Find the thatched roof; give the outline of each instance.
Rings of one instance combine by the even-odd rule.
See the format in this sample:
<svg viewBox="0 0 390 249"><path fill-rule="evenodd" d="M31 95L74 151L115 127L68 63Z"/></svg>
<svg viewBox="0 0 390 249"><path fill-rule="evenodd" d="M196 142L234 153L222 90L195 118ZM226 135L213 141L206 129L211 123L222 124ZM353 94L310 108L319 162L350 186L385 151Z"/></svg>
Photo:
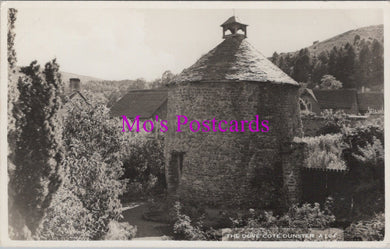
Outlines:
<svg viewBox="0 0 390 249"><path fill-rule="evenodd" d="M173 80L174 83L189 82L225 82L244 81L267 82L272 83L294 85L298 86L298 83L296 82L270 61L250 44L243 35L229 36L215 48L202 57L193 65L186 69Z"/></svg>
<svg viewBox="0 0 390 249"><path fill-rule="evenodd" d="M167 100L167 89L151 89L147 90L134 90L130 91L111 107L111 114L114 116L120 116L124 115L128 118L134 118L139 115L141 119L151 118L156 112Z"/></svg>

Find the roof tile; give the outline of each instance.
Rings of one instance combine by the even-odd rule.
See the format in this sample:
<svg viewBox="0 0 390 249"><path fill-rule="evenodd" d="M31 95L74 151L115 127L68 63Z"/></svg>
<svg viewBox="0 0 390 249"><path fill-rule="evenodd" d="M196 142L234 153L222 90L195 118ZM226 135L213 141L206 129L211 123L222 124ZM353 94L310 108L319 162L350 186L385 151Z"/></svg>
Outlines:
<svg viewBox="0 0 390 249"><path fill-rule="evenodd" d="M173 80L173 83L196 82L250 81L275 83L280 84L287 84L299 86L297 82L296 82L270 61L250 44L243 36L232 36L222 41L218 46L202 57L193 65L186 69Z"/></svg>
<svg viewBox="0 0 390 249"><path fill-rule="evenodd" d="M124 96L116 103L112 106L111 110L111 114L115 116L120 116L125 115L129 118L134 118L139 115L141 119L150 118L167 100L167 89L150 89L146 90L134 90L129 92Z"/></svg>

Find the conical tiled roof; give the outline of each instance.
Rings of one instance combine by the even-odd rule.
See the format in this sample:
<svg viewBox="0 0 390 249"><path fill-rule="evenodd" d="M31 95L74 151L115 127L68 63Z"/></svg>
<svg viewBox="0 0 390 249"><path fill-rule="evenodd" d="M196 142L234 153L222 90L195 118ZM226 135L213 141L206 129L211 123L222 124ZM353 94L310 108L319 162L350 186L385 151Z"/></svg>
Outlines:
<svg viewBox="0 0 390 249"><path fill-rule="evenodd" d="M187 82L211 82L244 81L268 82L281 84L298 85L298 83L296 82L270 61L247 41L243 35L235 35L227 38L215 48L202 57L193 65L186 69L172 81L176 83Z"/></svg>

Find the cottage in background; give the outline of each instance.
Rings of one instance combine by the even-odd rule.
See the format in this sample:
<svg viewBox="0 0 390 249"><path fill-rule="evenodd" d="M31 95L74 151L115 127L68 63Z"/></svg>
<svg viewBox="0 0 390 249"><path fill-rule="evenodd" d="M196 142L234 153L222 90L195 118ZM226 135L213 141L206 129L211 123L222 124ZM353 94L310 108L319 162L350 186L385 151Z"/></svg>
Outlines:
<svg viewBox="0 0 390 249"><path fill-rule="evenodd" d="M130 91L111 107L111 115L122 118L122 115L125 115L129 121L134 119L139 115L140 125L142 125L145 120L151 120L156 121L156 116L158 116L158 120L166 120L167 112L167 89L163 88L159 89L155 89L133 90ZM154 136L162 135L159 129L160 122L153 122L156 126L151 133Z"/></svg>

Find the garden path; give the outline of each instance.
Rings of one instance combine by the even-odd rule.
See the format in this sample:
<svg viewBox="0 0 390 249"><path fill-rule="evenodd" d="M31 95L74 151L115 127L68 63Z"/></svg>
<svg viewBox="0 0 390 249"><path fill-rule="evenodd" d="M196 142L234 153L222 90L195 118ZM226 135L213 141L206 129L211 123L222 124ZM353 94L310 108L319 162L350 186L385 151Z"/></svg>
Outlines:
<svg viewBox="0 0 390 249"><path fill-rule="evenodd" d="M162 240L161 236L164 236L163 229L167 227L167 224L163 223L145 220L143 217L143 213L148 210L147 203L139 203L137 204L133 204L128 207L126 207L122 213L125 221L132 225L137 225L137 232L135 238L141 240L141 239L150 240Z"/></svg>

